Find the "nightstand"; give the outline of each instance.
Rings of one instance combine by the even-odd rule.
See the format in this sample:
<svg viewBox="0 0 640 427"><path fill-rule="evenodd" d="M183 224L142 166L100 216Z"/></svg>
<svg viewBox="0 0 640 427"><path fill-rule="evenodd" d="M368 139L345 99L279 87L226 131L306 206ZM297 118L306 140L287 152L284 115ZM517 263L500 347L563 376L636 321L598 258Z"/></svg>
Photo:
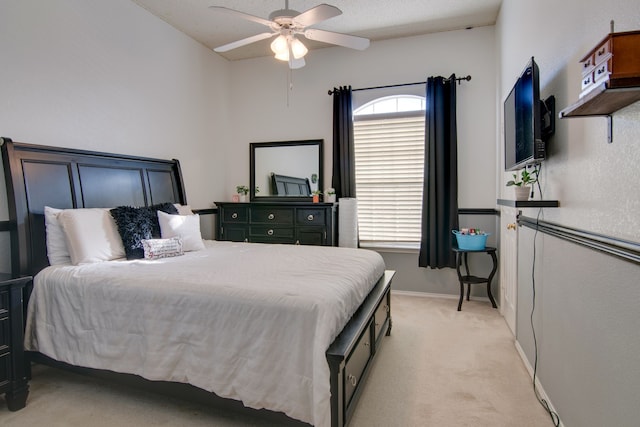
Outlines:
<svg viewBox="0 0 640 427"><path fill-rule="evenodd" d="M16 411L25 407L29 389L23 343L24 331L23 318L23 288L33 280L31 276L16 278L12 278L10 274L0 273L0 393L5 393L5 397L9 411Z"/></svg>
<svg viewBox="0 0 640 427"><path fill-rule="evenodd" d="M469 300L470 294L470 289L472 284L479 284L486 283L488 296L493 308L497 308L497 306L491 292L491 282L497 270L497 263L496 248L492 247L486 247L482 249L470 249L468 250L455 247L451 249L456 253L456 269L460 285L460 294L458 307L458 311L461 311L461 309L464 297L464 284L467 283L467 301ZM486 253L491 256L493 264L492 270L488 277L480 277L471 275L469 271L468 262L468 253ZM463 276L460 271L463 258L466 275Z"/></svg>

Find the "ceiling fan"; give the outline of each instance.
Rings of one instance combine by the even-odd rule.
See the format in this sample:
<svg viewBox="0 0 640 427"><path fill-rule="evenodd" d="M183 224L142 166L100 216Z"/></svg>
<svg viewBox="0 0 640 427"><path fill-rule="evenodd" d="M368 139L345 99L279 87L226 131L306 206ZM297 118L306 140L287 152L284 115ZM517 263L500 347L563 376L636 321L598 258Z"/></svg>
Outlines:
<svg viewBox="0 0 640 427"><path fill-rule="evenodd" d="M309 27L336 16L342 14L341 10L336 7L326 4L321 4L301 13L294 10L289 9L289 1L285 0L285 9L277 10L269 14L269 19L265 19L239 11L219 6L210 6L211 9L268 26L271 31L262 33L220 46L213 50L217 52L224 52L262 40L277 36L271 44L271 49L275 54L275 58L283 61L287 61L291 69L302 68L305 64L304 56L309 51L297 36L301 35L308 39L360 50L366 49L369 45L369 39L355 36L322 30Z"/></svg>

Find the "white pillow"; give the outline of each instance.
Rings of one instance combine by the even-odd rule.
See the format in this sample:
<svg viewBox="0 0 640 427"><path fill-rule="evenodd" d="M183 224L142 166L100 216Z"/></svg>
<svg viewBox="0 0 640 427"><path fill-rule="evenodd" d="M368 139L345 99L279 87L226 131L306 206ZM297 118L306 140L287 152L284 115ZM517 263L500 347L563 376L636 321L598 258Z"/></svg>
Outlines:
<svg viewBox="0 0 640 427"><path fill-rule="evenodd" d="M145 259L154 259L178 256L184 255L183 244L181 237L173 237L166 239L142 239L141 242L143 246Z"/></svg>
<svg viewBox="0 0 640 427"><path fill-rule="evenodd" d="M115 221L111 216L108 209L98 208L87 208L83 209L68 209L58 213L58 220L64 232L72 264L76 265L111 260L125 257L125 251Z"/></svg>
<svg viewBox="0 0 640 427"><path fill-rule="evenodd" d="M183 251L195 251L204 249L205 247L201 236L199 215L176 215L168 214L161 211L157 211L162 238L181 237L183 241Z"/></svg>
<svg viewBox="0 0 640 427"><path fill-rule="evenodd" d="M46 230L46 243L47 255L50 265L69 264L71 263L70 255L67 246L64 232L58 220L57 216L63 210L45 206L44 209L45 224Z"/></svg>
<svg viewBox="0 0 640 427"><path fill-rule="evenodd" d="M183 205L176 203L175 202L174 207L178 210L178 214L181 215L192 215L194 214L191 208L190 209L190 205Z"/></svg>

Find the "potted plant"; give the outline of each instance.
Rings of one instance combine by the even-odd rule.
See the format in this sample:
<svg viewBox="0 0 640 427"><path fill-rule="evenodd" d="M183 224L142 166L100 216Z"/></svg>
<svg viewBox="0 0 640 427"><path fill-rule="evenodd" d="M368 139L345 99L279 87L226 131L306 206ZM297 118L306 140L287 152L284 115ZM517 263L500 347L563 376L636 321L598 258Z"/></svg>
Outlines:
<svg viewBox="0 0 640 427"><path fill-rule="evenodd" d="M518 177L517 173L513 173L513 179L508 181L506 185L509 186L514 186L515 194L515 199L519 201L524 201L528 200L531 192L531 184L537 183L537 173L531 173L524 168L521 172L520 177Z"/></svg>
<svg viewBox="0 0 640 427"><path fill-rule="evenodd" d="M325 197L325 202L328 203L335 203L336 199L336 193L334 188L330 188L324 191L326 192L324 193Z"/></svg>
<svg viewBox="0 0 640 427"><path fill-rule="evenodd" d="M312 199L313 203L319 203L319 200L321 192L320 190L316 190L312 192Z"/></svg>
<svg viewBox="0 0 640 427"><path fill-rule="evenodd" d="M249 193L249 189L247 186L243 185L240 185L236 187L236 191L239 196L239 201L242 202L246 202L246 198L248 193Z"/></svg>

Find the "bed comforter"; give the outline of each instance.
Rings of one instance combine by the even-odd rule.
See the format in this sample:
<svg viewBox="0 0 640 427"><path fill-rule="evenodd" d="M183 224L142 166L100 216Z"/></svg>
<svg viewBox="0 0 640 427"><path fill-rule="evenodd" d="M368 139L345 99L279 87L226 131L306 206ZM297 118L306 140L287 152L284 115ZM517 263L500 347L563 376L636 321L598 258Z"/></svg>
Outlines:
<svg viewBox="0 0 640 427"><path fill-rule="evenodd" d="M378 253L360 249L206 241L206 250L188 253L183 256L156 260L114 261L85 265L48 267L36 275L29 304L25 338L25 348L73 365L139 375L147 379L188 383L223 397L241 400L246 406L283 412L293 418L318 426L330 426L330 381L325 352L384 271L384 262Z"/></svg>

